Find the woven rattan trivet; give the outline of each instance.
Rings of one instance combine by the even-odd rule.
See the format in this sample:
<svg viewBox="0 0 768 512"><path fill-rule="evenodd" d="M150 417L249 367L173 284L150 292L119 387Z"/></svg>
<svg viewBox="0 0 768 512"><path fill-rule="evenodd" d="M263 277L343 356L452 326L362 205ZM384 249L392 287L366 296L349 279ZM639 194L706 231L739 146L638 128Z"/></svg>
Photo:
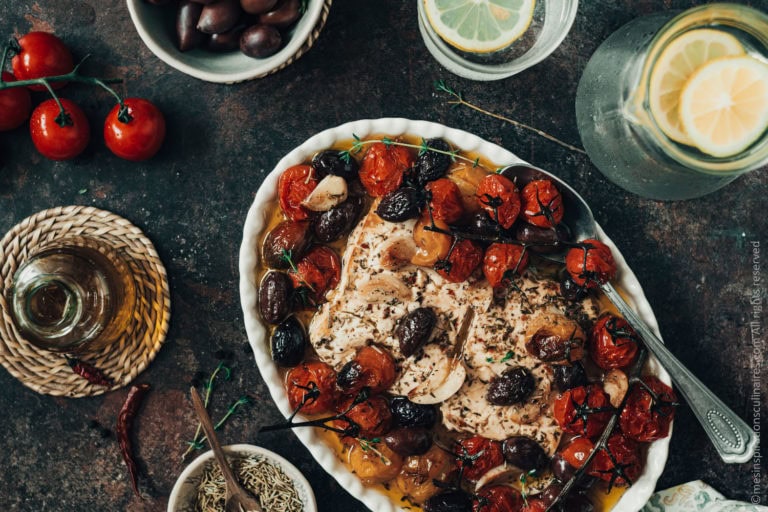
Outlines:
<svg viewBox="0 0 768 512"><path fill-rule="evenodd" d="M318 38L329 16L332 0L325 0L321 14L312 32L302 46L298 49L296 53L276 68L268 72L253 78L261 78L277 72L288 66L297 60L307 52L313 45Z"/></svg>
<svg viewBox="0 0 768 512"><path fill-rule="evenodd" d="M20 336L9 313L8 291L12 285L14 275L18 267L41 248L65 237L88 237L102 243L121 255L133 275L136 291L136 301L133 323L115 343L99 351L79 357L105 372L115 382L113 390L130 383L153 359L166 337L170 315L170 297L166 271L153 245L138 228L125 219L107 211L81 206L69 206L45 210L25 219L9 231L0 242L0 307L2 314L0 321L0 363L26 386L40 393L59 396L78 397L98 395L110 390L105 387L92 384L73 372L63 355L36 348Z"/></svg>

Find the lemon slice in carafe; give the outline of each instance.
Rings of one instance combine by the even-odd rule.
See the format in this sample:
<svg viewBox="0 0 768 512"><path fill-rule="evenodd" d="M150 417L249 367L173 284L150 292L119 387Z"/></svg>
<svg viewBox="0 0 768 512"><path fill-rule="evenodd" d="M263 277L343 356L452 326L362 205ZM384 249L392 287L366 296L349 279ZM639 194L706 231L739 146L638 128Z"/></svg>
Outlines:
<svg viewBox="0 0 768 512"><path fill-rule="evenodd" d="M678 112L682 88L694 72L709 61L726 56L744 55L745 51L740 42L731 34L718 30L705 28L692 30L683 34L671 41L663 51L652 68L648 94L651 113L662 131L672 140L692 146L692 142L681 124Z"/></svg>
<svg viewBox="0 0 768 512"><path fill-rule="evenodd" d="M750 56L737 57L726 57L709 62L697 70L684 85L680 97L679 115L683 128L694 145L702 152L717 157L729 157L744 151L768 129L768 65Z"/></svg>
<svg viewBox="0 0 768 512"><path fill-rule="evenodd" d="M440 37L449 44L463 51L474 53L489 53L505 48L521 37L532 22L535 0L423 0L429 23Z"/></svg>

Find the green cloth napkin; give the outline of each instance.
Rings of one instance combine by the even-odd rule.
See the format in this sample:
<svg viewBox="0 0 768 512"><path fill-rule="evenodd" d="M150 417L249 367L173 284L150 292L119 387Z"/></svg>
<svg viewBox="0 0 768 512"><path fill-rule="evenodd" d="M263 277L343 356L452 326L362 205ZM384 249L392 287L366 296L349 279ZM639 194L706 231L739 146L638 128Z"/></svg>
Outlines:
<svg viewBox="0 0 768 512"><path fill-rule="evenodd" d="M654 494L641 512L690 512L694 511L713 512L768 512L768 507L759 505L728 500L720 493L702 481L698 480L677 486Z"/></svg>

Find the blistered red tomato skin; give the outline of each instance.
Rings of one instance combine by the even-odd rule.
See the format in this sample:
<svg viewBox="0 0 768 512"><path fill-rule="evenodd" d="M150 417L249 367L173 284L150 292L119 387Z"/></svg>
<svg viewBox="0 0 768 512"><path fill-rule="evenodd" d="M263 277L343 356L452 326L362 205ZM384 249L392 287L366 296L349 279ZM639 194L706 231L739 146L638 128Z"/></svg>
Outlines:
<svg viewBox="0 0 768 512"><path fill-rule="evenodd" d="M546 228L551 228L557 225L562 221L564 214L564 209L562 196L553 183L549 180L534 180L526 185L523 189L521 194L522 202L522 215L524 220L529 223L536 226Z"/></svg>
<svg viewBox="0 0 768 512"><path fill-rule="evenodd" d="M542 500L538 499L528 499L527 504L524 504L522 508L520 508L520 512L546 512L548 507L547 503Z"/></svg>
<svg viewBox="0 0 768 512"><path fill-rule="evenodd" d="M106 117L104 127L104 136L105 144L112 153L121 158L132 161L141 161L149 159L157 153L162 145L166 134L166 124L164 116L158 108L148 100L140 98L126 98L123 103L131 119L126 123L117 118L121 108L120 104L116 104Z"/></svg>
<svg viewBox="0 0 768 512"><path fill-rule="evenodd" d="M609 437L605 448L598 451L589 466L588 474L619 486L627 486L636 481L642 470L638 446L635 442L626 438L621 432L616 432ZM616 463L625 476L619 476L616 472ZM628 482L624 477L629 478Z"/></svg>
<svg viewBox="0 0 768 512"><path fill-rule="evenodd" d="M479 184L476 193L477 198L481 206L493 220L497 222L505 229L509 229L518 218L521 208L521 203L519 191L513 182L507 178L498 174L491 174L484 177Z"/></svg>
<svg viewBox="0 0 768 512"><path fill-rule="evenodd" d="M372 197L380 197L399 188L402 183L405 172L413 166L415 160L409 149L399 145L379 143L374 143L368 149L359 168L359 176L361 182Z"/></svg>
<svg viewBox="0 0 768 512"><path fill-rule="evenodd" d="M483 487L477 494L477 499L473 506L473 512L519 512L524 503L522 496L517 490L507 485L494 485Z"/></svg>
<svg viewBox="0 0 768 512"><path fill-rule="evenodd" d="M599 318L590 331L590 356L599 367L606 370L624 368L630 365L637 355L639 349L635 330L622 318L611 314L607 314Z"/></svg>
<svg viewBox="0 0 768 512"><path fill-rule="evenodd" d="M314 246L295 264L296 270L292 269L289 274L295 288L308 288L314 302L322 302L325 298L326 293L337 285L341 276L341 260L334 250L325 246Z"/></svg>
<svg viewBox="0 0 768 512"><path fill-rule="evenodd" d="M610 399L600 386L596 384L573 388L566 391L556 398L553 407L553 416L563 431L570 433L583 435L594 440L600 435L611 416L611 410ZM577 415L577 407L582 408L586 407L593 410L601 410L598 412L593 412L588 414L585 422L583 417Z"/></svg>
<svg viewBox="0 0 768 512"><path fill-rule="evenodd" d="M462 282L468 279L481 263L483 258L483 251L481 246L476 242L467 239L463 239L456 242L452 250L449 254L446 260L441 260L437 262L436 267L438 273L450 282Z"/></svg>
<svg viewBox="0 0 768 512"><path fill-rule="evenodd" d="M375 395L355 405L350 409L354 401L354 397L348 397L340 402L336 409L338 413L345 413L349 420L359 427L358 437L368 439L372 439L385 434L390 430L392 423L392 415L387 401L382 395ZM335 427L342 429L347 429L350 425L349 421L343 419L335 420Z"/></svg>
<svg viewBox="0 0 768 512"><path fill-rule="evenodd" d="M461 440L454 448L454 453L457 457L458 469L464 467L463 475L467 480L476 481L490 470L504 463L502 445L497 441L477 435L472 437ZM478 458L471 461L464 462L461 457L472 456L482 453Z"/></svg>
<svg viewBox="0 0 768 512"><path fill-rule="evenodd" d="M430 196L430 205L433 217L450 224L459 220L462 216L464 212L463 201L460 190L454 182L447 178L441 178L430 182L424 187Z"/></svg>
<svg viewBox="0 0 768 512"><path fill-rule="evenodd" d="M24 80L63 75L70 73L74 68L74 62L70 51L63 41L51 33L36 31L30 32L18 39L21 51L11 59L14 76L19 80ZM50 82L51 88L59 89L65 86L68 82ZM47 89L42 85L32 85L30 89L36 91L44 91Z"/></svg>
<svg viewBox="0 0 768 512"><path fill-rule="evenodd" d="M10 131L20 126L29 118L32 107L30 92L25 88L19 87L0 91L0 131ZM3 71L2 76L3 81L8 82L12 82L16 80L13 74Z"/></svg>
<svg viewBox="0 0 768 512"><path fill-rule="evenodd" d="M483 272L490 285L494 288L500 286L507 277L508 272L520 274L526 269L529 261L528 255L522 246L515 244L492 243L485 251L483 263Z"/></svg>
<svg viewBox="0 0 768 512"><path fill-rule="evenodd" d="M30 132L31 138L37 150L44 156L52 160L67 160L78 156L87 147L90 137L90 129L86 115L74 102L64 98L59 99L69 117L71 123L61 126L56 120L60 113L60 109L57 103L52 99L46 100L37 106L30 117Z"/></svg>
<svg viewBox="0 0 768 512"><path fill-rule="evenodd" d="M308 165L297 165L288 168L281 175L278 181L278 198L281 209L289 219L297 221L305 220L309 218L310 212L301 204L316 187L318 183L314 169Z"/></svg>
<svg viewBox="0 0 768 512"><path fill-rule="evenodd" d="M286 378L286 386L290 407L295 410L301 403L306 394L310 392L307 388L317 388L319 393L315 400L309 399L300 411L304 414L313 415L332 411L336 404L336 373L330 365L319 361L304 362L288 371Z"/></svg>
<svg viewBox="0 0 768 512"><path fill-rule="evenodd" d="M597 239L586 239L581 242L584 247L575 247L570 249L566 256L566 268L574 282L580 286L585 286L589 288L595 288L615 278L617 270L616 264L609 247Z"/></svg>
<svg viewBox="0 0 768 512"><path fill-rule="evenodd" d="M353 360L360 368L360 374L359 384L346 392L355 392L359 391L364 387L369 387L372 393L379 393L388 390L394 382L396 377L396 367L394 359L390 353L384 348L373 346L365 346L358 351Z"/></svg>
<svg viewBox="0 0 768 512"><path fill-rule="evenodd" d="M651 391L636 383L630 390L626 403L619 420L619 424L626 437L639 442L651 442L668 436L671 423L674 418L675 408L673 404L677 403L677 397L673 389L653 376L646 376L641 379ZM658 402L652 397L651 392L657 396Z"/></svg>
<svg viewBox="0 0 768 512"><path fill-rule="evenodd" d="M594 448L594 443L585 437L577 436L569 441L569 442L565 447L560 450L562 457L574 468L579 468L583 466L586 459L590 454Z"/></svg>

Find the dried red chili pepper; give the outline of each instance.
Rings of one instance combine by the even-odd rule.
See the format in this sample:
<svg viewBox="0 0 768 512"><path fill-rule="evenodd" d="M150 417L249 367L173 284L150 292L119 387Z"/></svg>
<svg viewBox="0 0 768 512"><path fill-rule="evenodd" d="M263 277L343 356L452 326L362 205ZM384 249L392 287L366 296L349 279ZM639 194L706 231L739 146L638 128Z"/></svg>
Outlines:
<svg viewBox="0 0 768 512"><path fill-rule="evenodd" d="M74 358L66 358L67 364L70 366L74 373L82 377L91 383L107 387L111 387L114 383L114 381L98 368L81 360Z"/></svg>
<svg viewBox="0 0 768 512"><path fill-rule="evenodd" d="M119 413L116 426L117 436L122 455L127 466L133 489L135 493L138 497L143 499L139 493L137 480L138 476L138 467L134 458L130 434L133 421L144 397L150 388L150 384L145 383L131 386L125 401Z"/></svg>

